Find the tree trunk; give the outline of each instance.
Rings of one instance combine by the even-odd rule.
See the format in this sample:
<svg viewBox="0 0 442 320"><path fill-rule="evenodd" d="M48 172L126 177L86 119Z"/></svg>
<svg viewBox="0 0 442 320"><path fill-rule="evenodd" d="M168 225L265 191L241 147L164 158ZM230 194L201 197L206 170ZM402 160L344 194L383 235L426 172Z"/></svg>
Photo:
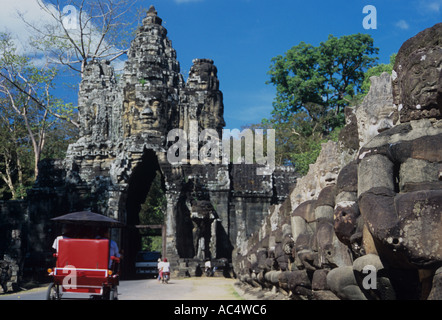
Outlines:
<svg viewBox="0 0 442 320"><path fill-rule="evenodd" d="M12 179L10 167L10 160L8 156L9 155L3 154L5 159L5 173L1 172L0 171L0 176L2 179L7 185L10 191L11 191L12 197L14 200L16 197L16 192Z"/></svg>

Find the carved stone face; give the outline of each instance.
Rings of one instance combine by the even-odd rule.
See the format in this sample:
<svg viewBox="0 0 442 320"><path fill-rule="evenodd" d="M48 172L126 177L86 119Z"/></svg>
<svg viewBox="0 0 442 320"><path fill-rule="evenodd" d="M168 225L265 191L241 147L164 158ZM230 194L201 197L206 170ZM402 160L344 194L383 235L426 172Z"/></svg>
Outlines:
<svg viewBox="0 0 442 320"><path fill-rule="evenodd" d="M393 88L394 102L397 106L400 114L400 120L402 123L425 118L442 118L442 47L439 42L442 38L442 24L438 24L431 28L427 29L405 42L399 51L393 73Z"/></svg>
<svg viewBox="0 0 442 320"><path fill-rule="evenodd" d="M321 168L320 173L320 185L325 187L330 186L335 184L339 173L340 168L336 163L335 166L331 166L331 168L327 168L327 171L325 168Z"/></svg>
<svg viewBox="0 0 442 320"><path fill-rule="evenodd" d="M401 123L410 120L417 120L422 118L439 117L441 106L439 105L442 100L442 84L441 80L442 54L442 48L438 48L430 51L420 51L412 53L409 57L408 63L401 66L401 93L401 102L399 106L401 117Z"/></svg>
<svg viewBox="0 0 442 320"><path fill-rule="evenodd" d="M162 106L161 102L157 100L152 100L150 101L145 103L141 109L140 116L140 118L142 125L149 129L156 129L160 128L160 125Z"/></svg>
<svg viewBox="0 0 442 320"><path fill-rule="evenodd" d="M189 73L188 86L193 89L202 90L218 90L219 84L217 77L217 68L213 64L213 60L207 59L196 59L192 62L194 63Z"/></svg>
<svg viewBox="0 0 442 320"><path fill-rule="evenodd" d="M167 104L164 100L162 94L146 88L143 86L141 87L137 87L135 91L135 102L131 111L133 114L132 132L155 131L163 132L165 130L167 122L167 111L166 113Z"/></svg>

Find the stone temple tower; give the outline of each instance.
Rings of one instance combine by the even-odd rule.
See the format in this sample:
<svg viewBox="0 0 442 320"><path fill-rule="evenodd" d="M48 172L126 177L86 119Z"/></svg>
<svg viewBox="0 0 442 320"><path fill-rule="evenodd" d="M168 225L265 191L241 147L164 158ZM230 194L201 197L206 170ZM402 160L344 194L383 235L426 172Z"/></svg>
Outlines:
<svg viewBox="0 0 442 320"><path fill-rule="evenodd" d="M52 217L73 211L90 210L101 213L124 222L128 226L113 235L125 253L126 272L131 273L134 267L135 256L141 245L140 237L135 226L140 224L139 213L155 176L160 174L167 203L165 213L166 238L163 255L167 256L175 266L186 264L204 259L230 258L235 243L257 229L260 220L270 205L272 199L283 199L284 195L274 193L285 188L273 188L274 176L252 178L247 172L255 172L254 168L247 170L222 163L206 165L201 163L170 164L166 155L170 144L167 140L168 131L181 128L189 137L192 131L198 133L205 129L213 129L221 137L225 124L223 98L215 65L211 59L194 59L186 84L181 74L176 52L153 5L147 12L128 51L123 72L117 81L113 68L108 61L92 61L87 65L80 85L78 105L80 126L80 138L69 146L65 159L42 168L41 175L30 194L30 216L34 225L41 225L32 236L32 243L40 249L50 246L46 222ZM232 189L236 186L242 186L236 192ZM249 184L250 179L257 180Z"/></svg>
<svg viewBox="0 0 442 320"><path fill-rule="evenodd" d="M216 67L210 59L194 59L187 83L184 83L176 53L153 5L148 11L129 49L123 73L117 84L112 66L104 61L92 61L87 67L80 86L79 110L81 127L79 140L70 146L65 161L66 177L71 195L77 195L71 206L79 210L89 208L125 222L129 227L139 224L138 214L155 175L161 172L167 199L166 221L167 229L166 255L170 258L194 258L199 251L199 258L217 258L216 246L230 248L228 236L221 241L216 239L216 224L220 220L218 214L212 215L210 220L204 220L211 208L207 188L200 188L211 179L214 185L229 189L226 167L221 168L223 183L219 183L215 169L211 167L183 165L174 167L166 160L167 134L171 129L182 129L189 133L190 127L196 124L198 132L207 128L215 129L220 135L225 124L223 116L223 97L219 87ZM128 259L132 259L139 248L137 233L130 228L117 235ZM205 176L205 182L198 181L198 194L190 192L187 183L200 175ZM227 203L225 207L224 221L228 222ZM197 203L187 201L190 196L194 199L199 199ZM223 201L229 201L226 192Z"/></svg>
<svg viewBox="0 0 442 320"><path fill-rule="evenodd" d="M180 73L180 68L175 51L172 47L171 41L167 37L167 31L162 25L162 20L158 17L154 7L150 7L147 16L143 20L143 24L139 29L136 37L133 41L128 54L128 58L122 79L123 111L123 137L135 136L154 144L164 144L163 138L167 131L177 127L179 104L179 96L184 85L183 79Z"/></svg>

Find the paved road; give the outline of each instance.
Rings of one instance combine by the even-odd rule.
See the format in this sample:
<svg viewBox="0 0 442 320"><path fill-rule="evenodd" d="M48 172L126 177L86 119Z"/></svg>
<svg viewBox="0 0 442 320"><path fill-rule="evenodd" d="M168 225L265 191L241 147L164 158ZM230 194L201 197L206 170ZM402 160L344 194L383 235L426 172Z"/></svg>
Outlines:
<svg viewBox="0 0 442 320"><path fill-rule="evenodd" d="M235 289L234 284L237 281L233 279L217 278L210 278L203 277L199 278L171 279L168 284L161 284L154 279L134 280L121 281L118 290L118 299L121 300L240 300L241 298ZM46 300L46 287L15 293L13 294L0 295L0 300ZM65 294L62 298L79 299L87 299L89 295L81 295Z"/></svg>

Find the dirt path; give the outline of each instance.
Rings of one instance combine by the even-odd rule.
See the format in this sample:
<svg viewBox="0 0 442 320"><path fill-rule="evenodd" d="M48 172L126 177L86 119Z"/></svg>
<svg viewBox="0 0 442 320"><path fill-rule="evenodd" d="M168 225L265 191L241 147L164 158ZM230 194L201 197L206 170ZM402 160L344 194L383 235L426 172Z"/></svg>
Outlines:
<svg viewBox="0 0 442 320"><path fill-rule="evenodd" d="M182 300L240 300L242 299L240 295L235 288L234 284L238 281L234 279L216 278L212 278L200 277L198 278L188 278L182 280L184 285L190 282L191 291L184 295L179 298Z"/></svg>
<svg viewBox="0 0 442 320"><path fill-rule="evenodd" d="M191 278L171 279L168 284L161 284L154 279L130 281L121 281L119 288L119 299L122 300L242 300L243 298L234 286L237 280L233 279L197 277L199 278Z"/></svg>
<svg viewBox="0 0 442 320"><path fill-rule="evenodd" d="M168 284L160 284L156 279L133 280L127 280L121 281L118 290L118 299L121 300L245 300L266 299L266 295L258 291L253 293L251 289L245 289L237 285L237 279L196 277L190 278L172 278ZM1 295L0 300L46 300L47 285L36 289ZM79 297L76 295L65 294L63 298L88 298L88 294L84 297Z"/></svg>

